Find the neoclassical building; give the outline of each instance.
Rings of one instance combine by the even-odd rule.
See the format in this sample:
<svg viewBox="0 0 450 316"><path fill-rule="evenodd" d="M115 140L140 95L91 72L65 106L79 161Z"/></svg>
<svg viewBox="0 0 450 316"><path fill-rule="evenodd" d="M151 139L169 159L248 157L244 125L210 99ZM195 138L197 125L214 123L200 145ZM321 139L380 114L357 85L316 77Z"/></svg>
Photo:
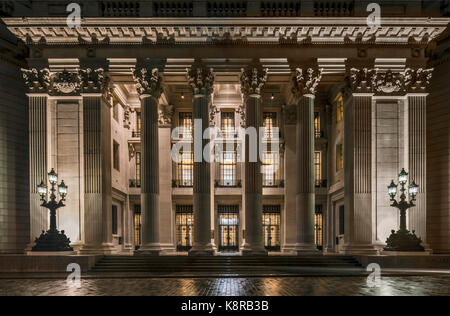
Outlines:
<svg viewBox="0 0 450 316"><path fill-rule="evenodd" d="M368 1L81 1L81 26L67 25L66 1L1 1L0 113L0 253L21 253L30 249L36 237L49 226L48 210L42 207L36 185L47 180L47 172L53 168L69 187L66 206L58 211L57 225L71 239L73 249L81 254L185 253L211 255L221 252L240 252L244 255L260 255L268 252L311 253L376 254L383 248L391 231L399 228L399 214L390 204L387 187L403 167L420 187L416 205L408 214L408 228L422 238L425 248L436 253L450 253L450 146L448 1L378 1L381 7L381 26L368 23ZM240 129L265 127L257 147L261 153L256 162L250 161L251 141ZM209 161L194 159L196 149L210 144ZM185 145L174 157L174 146Z"/></svg>

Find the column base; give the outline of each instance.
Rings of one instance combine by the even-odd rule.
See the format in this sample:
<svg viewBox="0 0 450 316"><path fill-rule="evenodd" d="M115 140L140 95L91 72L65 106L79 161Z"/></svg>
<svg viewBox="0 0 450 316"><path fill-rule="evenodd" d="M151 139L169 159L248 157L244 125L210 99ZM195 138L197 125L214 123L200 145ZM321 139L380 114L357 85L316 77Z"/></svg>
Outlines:
<svg viewBox="0 0 450 316"><path fill-rule="evenodd" d="M242 257L243 256L268 256L268 252L267 251L264 247L259 246L255 246L257 247L248 244L244 244L241 250Z"/></svg>
<svg viewBox="0 0 450 316"><path fill-rule="evenodd" d="M112 254L116 252L115 246L113 244L107 243L103 243L105 244L96 245L88 244L82 245L79 251L80 256L81 255L96 255L100 254L107 255Z"/></svg>
<svg viewBox="0 0 450 316"><path fill-rule="evenodd" d="M294 248L293 251L295 254L299 256L304 255L322 255L322 253L318 250L314 244L298 243L296 243Z"/></svg>
<svg viewBox="0 0 450 316"><path fill-rule="evenodd" d="M134 252L134 255L139 255L156 256L160 256L165 254L166 252L159 243L148 243L150 244L145 244L141 246L138 250Z"/></svg>
<svg viewBox="0 0 450 316"><path fill-rule="evenodd" d="M342 249L342 253L346 255L379 255L379 251L374 244L345 244Z"/></svg>
<svg viewBox="0 0 450 316"><path fill-rule="evenodd" d="M214 256L216 253L216 247L211 243L204 245L196 245L194 242L194 246L189 250L188 255L191 256Z"/></svg>

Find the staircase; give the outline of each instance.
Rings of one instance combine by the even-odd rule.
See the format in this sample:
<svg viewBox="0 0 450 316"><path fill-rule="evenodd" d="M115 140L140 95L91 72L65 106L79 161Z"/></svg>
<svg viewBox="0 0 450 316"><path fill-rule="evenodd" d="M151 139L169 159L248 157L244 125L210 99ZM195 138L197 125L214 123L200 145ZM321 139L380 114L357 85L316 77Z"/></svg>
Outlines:
<svg viewBox="0 0 450 316"><path fill-rule="evenodd" d="M268 274L297 274L300 272L306 273L311 272L348 270L361 271L361 267L354 257L348 256L322 256L318 255L310 256L277 256L255 257L231 256L196 257L184 256L119 256L109 255L102 258L93 268L90 272L95 274L112 273L121 273L125 274L144 273L161 275L178 274L186 275L213 274L218 274L222 275L231 274L253 275Z"/></svg>

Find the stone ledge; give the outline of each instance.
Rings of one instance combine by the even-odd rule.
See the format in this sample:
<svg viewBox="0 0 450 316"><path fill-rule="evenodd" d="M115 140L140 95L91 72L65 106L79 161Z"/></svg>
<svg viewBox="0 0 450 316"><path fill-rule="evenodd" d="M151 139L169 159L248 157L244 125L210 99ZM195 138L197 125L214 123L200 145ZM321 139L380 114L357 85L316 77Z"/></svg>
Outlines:
<svg viewBox="0 0 450 316"><path fill-rule="evenodd" d="M367 255L360 255L354 256L356 259L363 267L367 267L369 264L374 263L379 264L383 268L421 268L419 269L428 268L435 268L450 269L450 255L416 255L412 253L411 254L401 255L379 255L375 256Z"/></svg>
<svg viewBox="0 0 450 316"><path fill-rule="evenodd" d="M84 256L70 255L55 255L51 256L33 255L0 255L0 273L39 272L66 273L67 266L72 263L79 264L82 272L87 272L104 256L98 255L88 255Z"/></svg>

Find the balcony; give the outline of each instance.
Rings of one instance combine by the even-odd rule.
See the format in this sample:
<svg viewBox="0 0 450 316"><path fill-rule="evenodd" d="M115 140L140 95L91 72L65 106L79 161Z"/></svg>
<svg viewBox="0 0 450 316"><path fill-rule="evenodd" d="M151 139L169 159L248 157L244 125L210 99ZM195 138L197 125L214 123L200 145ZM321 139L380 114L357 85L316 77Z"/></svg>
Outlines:
<svg viewBox="0 0 450 316"><path fill-rule="evenodd" d="M284 188L285 185L284 180L276 180L278 179L273 180L269 180L263 179L263 188Z"/></svg>
<svg viewBox="0 0 450 316"><path fill-rule="evenodd" d="M129 182L129 188L141 188L141 180L139 179L130 179Z"/></svg>
<svg viewBox="0 0 450 316"><path fill-rule="evenodd" d="M141 131L132 131L132 138L141 138Z"/></svg>
<svg viewBox="0 0 450 316"><path fill-rule="evenodd" d="M173 181L172 179L172 188L192 188L193 186L193 181L191 180L178 180L174 179Z"/></svg>
<svg viewBox="0 0 450 316"><path fill-rule="evenodd" d="M320 130L315 130L315 138L318 139L324 138L324 132Z"/></svg>
<svg viewBox="0 0 450 316"><path fill-rule="evenodd" d="M243 181L234 179L232 180L215 180L215 188L242 188L242 182Z"/></svg>

